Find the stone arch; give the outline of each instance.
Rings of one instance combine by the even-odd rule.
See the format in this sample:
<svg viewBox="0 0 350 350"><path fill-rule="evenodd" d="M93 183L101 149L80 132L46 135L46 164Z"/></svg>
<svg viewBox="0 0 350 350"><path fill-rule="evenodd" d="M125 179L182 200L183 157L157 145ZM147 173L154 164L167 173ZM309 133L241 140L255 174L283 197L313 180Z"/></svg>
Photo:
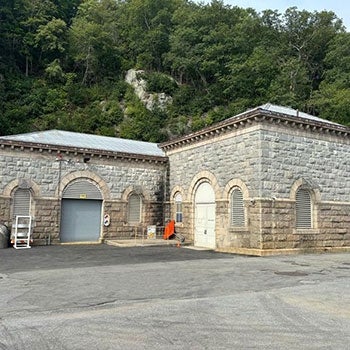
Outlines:
<svg viewBox="0 0 350 350"><path fill-rule="evenodd" d="M241 179L237 178L238 179L231 179L226 185L223 192L223 198L227 203L228 225L235 227L243 227L247 225L248 213L248 206L244 202L249 199L249 191L245 183ZM242 195L243 199L242 203L241 198L239 194L239 200L238 202L232 198L234 192L237 188ZM232 214L235 212L235 215Z"/></svg>
<svg viewBox="0 0 350 350"><path fill-rule="evenodd" d="M232 191L235 187L239 187L241 190L243 195L243 199L246 200L249 198L249 191L245 183L240 179L231 179L226 185L223 192L222 197L223 199L228 200L230 199L230 194L231 196Z"/></svg>
<svg viewBox="0 0 350 350"><path fill-rule="evenodd" d="M141 196L143 200L150 201L150 196L149 192L140 186L136 186L132 185L130 186L128 186L122 193L122 201L127 202L129 197L132 193L135 193Z"/></svg>
<svg viewBox="0 0 350 350"><path fill-rule="evenodd" d="M298 178L293 184L290 191L290 199L294 201L295 201L296 197L296 194L299 189L304 189L309 191L311 196L312 202L317 203L321 201L321 194L319 189L317 185L316 185L310 181L302 178Z"/></svg>
<svg viewBox="0 0 350 350"><path fill-rule="evenodd" d="M100 177L94 173L90 171L77 171L72 173L71 173L63 177L61 180L60 187L59 185L56 189L56 196L62 197L63 192L67 185L73 181L79 179L87 179L93 181L97 186L100 190L102 194L104 200L109 199L110 199L110 191L108 186L106 182Z"/></svg>
<svg viewBox="0 0 350 350"><path fill-rule="evenodd" d="M206 182L207 182L213 187L215 194L216 201L217 200L221 199L221 192L220 187L216 178L215 175L208 171L202 171L195 175L191 182L189 189L188 196L188 201L194 203L194 199L196 192L197 188L199 187L201 183Z"/></svg>
<svg viewBox="0 0 350 350"><path fill-rule="evenodd" d="M183 225L184 209L184 203L186 198L184 189L180 186L175 186L172 190L170 196L170 218L175 219L176 225ZM181 201L177 202L178 196L179 195L180 195ZM177 205L179 204L180 206Z"/></svg>
<svg viewBox="0 0 350 350"><path fill-rule="evenodd" d="M7 184L3 191L4 195L10 199L10 209L9 213L12 218L14 214L14 195L16 190L19 189L29 190L30 194L30 215L34 215L36 208L36 198L39 198L41 194L41 190L39 185L30 179L20 178L14 180Z"/></svg>
<svg viewBox="0 0 350 350"><path fill-rule="evenodd" d="M174 200L173 199L176 193L180 193L181 194L183 199L185 198L185 192L181 186L175 186L172 190L170 196L170 200Z"/></svg>
<svg viewBox="0 0 350 350"><path fill-rule="evenodd" d="M11 197L15 189L20 188L29 189L34 198L39 197L40 197L41 193L41 191L40 186L30 179L15 179L6 185L4 189L3 193L5 197Z"/></svg>
<svg viewBox="0 0 350 350"><path fill-rule="evenodd" d="M290 199L295 202L296 202L296 197L298 190L303 189L303 190L307 190L310 196L311 202L311 228L315 230L318 226L318 204L321 200L321 194L319 188L312 182L308 180L302 178L298 178L293 184L290 191ZM295 214L296 216L296 211Z"/></svg>
<svg viewBox="0 0 350 350"><path fill-rule="evenodd" d="M129 220L129 207L130 203L129 202L130 196L135 194L140 196L141 206L140 218L140 222L138 224L145 222L147 208L148 204L150 201L150 195L148 191L146 190L141 186L129 185L122 193L122 197L121 195L122 203L123 201L125 206L124 208L125 212L124 213L124 222L126 223L130 223Z"/></svg>

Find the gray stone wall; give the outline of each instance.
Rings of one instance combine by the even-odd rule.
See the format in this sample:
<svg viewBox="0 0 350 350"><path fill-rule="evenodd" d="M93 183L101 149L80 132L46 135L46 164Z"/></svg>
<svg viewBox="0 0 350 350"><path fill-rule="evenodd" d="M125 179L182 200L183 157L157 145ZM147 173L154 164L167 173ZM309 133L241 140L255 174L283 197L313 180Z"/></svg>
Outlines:
<svg viewBox="0 0 350 350"><path fill-rule="evenodd" d="M262 130L261 149L262 158L261 177L261 197L276 197L289 198L291 188L294 182L301 178L311 183L314 187L320 191L322 201L329 201L350 202L350 140L345 138L337 137L327 134L322 134L314 132L272 125L267 129Z"/></svg>
<svg viewBox="0 0 350 350"><path fill-rule="evenodd" d="M35 218L34 243L45 245L49 239L53 243L59 242L60 210L60 192L64 191L64 187L73 176L79 178L79 173L84 177L91 177L95 182L98 178L98 185L104 184L101 190L104 197L103 212L111 214L111 226L102 228L102 239L109 238L128 238L134 228L127 223L127 201L124 194L136 189L142 196L143 220L138 230L142 230L149 225L163 225L163 214L162 205L164 198L164 186L165 174L167 165L159 162L157 163L146 160L117 159L100 157L93 157L85 164L83 160L83 155L63 154L61 158L54 154L46 151L42 152L16 149L3 149L0 153L0 218L10 225L12 224L10 191L18 179L24 179L36 185L33 189L34 206L32 214Z"/></svg>
<svg viewBox="0 0 350 350"><path fill-rule="evenodd" d="M83 156L79 156L63 155L62 160L58 161L57 157L53 154L43 154L36 152L27 152L16 149L12 151L4 151L0 152L0 194L12 180L20 178L31 179L40 185L40 189L42 196L49 197L55 197L59 181L69 174L78 171L89 171L94 173L103 179L108 186L112 198L116 199L120 199L124 190L130 186L140 186L147 190L152 200L157 200L164 195L158 191L163 187L164 177L164 166L160 164L156 164L145 161L134 162L136 161L106 159L97 157L91 158L88 163L83 163ZM61 171L59 171L60 164L61 162Z"/></svg>
<svg viewBox="0 0 350 350"><path fill-rule="evenodd" d="M193 222L194 218L193 189L193 181L201 173L208 172L213 175L217 184L211 183L214 187L216 198L216 242L218 248L230 246L260 248L260 223L255 220L259 218L255 208L249 208L250 198L259 196L259 175L261 167L260 160L261 152L259 147L261 139L261 133L258 126L253 126L242 130L237 131L229 135L215 137L205 142L183 147L180 151L176 150L168 152L170 179L170 193L174 193L174 188L181 189L183 198L183 223L176 225L176 230L185 236L187 240L194 241ZM245 228L241 229L231 228L229 214L230 210L228 198L223 198L226 187L232 179L239 179L245 183L249 192L246 196L245 205L250 218ZM174 201L170 197L172 218L175 217Z"/></svg>
<svg viewBox="0 0 350 350"><path fill-rule="evenodd" d="M234 178L239 178L247 185L250 197L254 197L259 195L259 179L257 175L260 173L260 152L259 147L261 136L260 130L254 128L248 128L242 132L233 134L233 137L225 138L217 137L210 140L206 143L201 143L188 148L184 147L180 152L169 152L170 172L170 189L179 186L188 192L192 179L201 171L208 171L215 175L219 185L223 189L230 180Z"/></svg>
<svg viewBox="0 0 350 350"><path fill-rule="evenodd" d="M262 249L272 250L287 249L295 249L305 251L319 250L320 251L335 248L350 247L350 204L341 204L333 202L321 203L317 203L318 221L315 228L311 229L295 229L295 201L274 201L268 200L263 201L262 220L263 225L262 230Z"/></svg>

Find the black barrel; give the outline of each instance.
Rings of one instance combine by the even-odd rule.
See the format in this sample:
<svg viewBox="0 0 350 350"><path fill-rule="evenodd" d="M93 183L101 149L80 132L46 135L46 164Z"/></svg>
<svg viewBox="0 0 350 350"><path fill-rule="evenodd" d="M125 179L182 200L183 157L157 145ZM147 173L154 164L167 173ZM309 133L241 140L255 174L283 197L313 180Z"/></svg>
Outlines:
<svg viewBox="0 0 350 350"><path fill-rule="evenodd" d="M0 249L4 248L8 248L9 246L10 236L10 232L8 228L5 224L1 223L0 224Z"/></svg>

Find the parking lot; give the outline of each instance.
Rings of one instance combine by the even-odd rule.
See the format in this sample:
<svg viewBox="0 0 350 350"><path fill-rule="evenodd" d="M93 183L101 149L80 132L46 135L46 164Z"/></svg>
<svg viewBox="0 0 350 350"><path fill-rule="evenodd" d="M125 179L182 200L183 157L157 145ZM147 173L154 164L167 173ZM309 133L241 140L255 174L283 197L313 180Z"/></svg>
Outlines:
<svg viewBox="0 0 350 350"><path fill-rule="evenodd" d="M260 257L241 256L167 246L151 247L120 248L106 245L83 245L79 246L55 246L35 247L26 250L0 249L0 349L56 349L271 349L350 349L350 254L336 254Z"/></svg>

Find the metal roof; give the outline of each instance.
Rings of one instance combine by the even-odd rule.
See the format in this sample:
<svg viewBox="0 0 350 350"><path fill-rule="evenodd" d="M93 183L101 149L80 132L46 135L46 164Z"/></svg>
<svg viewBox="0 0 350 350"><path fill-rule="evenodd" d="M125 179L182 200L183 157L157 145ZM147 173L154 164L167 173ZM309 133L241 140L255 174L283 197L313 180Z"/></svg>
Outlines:
<svg viewBox="0 0 350 350"><path fill-rule="evenodd" d="M343 125L335 123L331 121L327 120L302 112L299 111L289 107L280 106L269 103L265 104L257 107L240 114L238 115L240 116L245 113L257 110L263 110L286 115L294 117L298 117L303 119L315 121L330 124L339 126L343 126Z"/></svg>
<svg viewBox="0 0 350 350"><path fill-rule="evenodd" d="M340 124L324 119L287 107L275 105L267 102L266 104L247 110L241 113L202 129L175 139L164 142L159 145L163 150L166 150L175 147L180 147L183 145L210 137L225 130L230 130L232 125L239 126L244 126L249 119L261 116L263 117L268 116L279 119L284 119L290 122L294 121L300 125L311 125L316 126L322 130L336 130L338 136L348 136L350 128Z"/></svg>
<svg viewBox="0 0 350 350"><path fill-rule="evenodd" d="M125 153L153 156L165 156L164 152L154 143L111 137L57 130L48 130L50 131L45 131L22 134L17 135L1 136L0 140L4 140L18 142L25 142L45 145L50 146L61 146L84 149L91 149L105 151Z"/></svg>

